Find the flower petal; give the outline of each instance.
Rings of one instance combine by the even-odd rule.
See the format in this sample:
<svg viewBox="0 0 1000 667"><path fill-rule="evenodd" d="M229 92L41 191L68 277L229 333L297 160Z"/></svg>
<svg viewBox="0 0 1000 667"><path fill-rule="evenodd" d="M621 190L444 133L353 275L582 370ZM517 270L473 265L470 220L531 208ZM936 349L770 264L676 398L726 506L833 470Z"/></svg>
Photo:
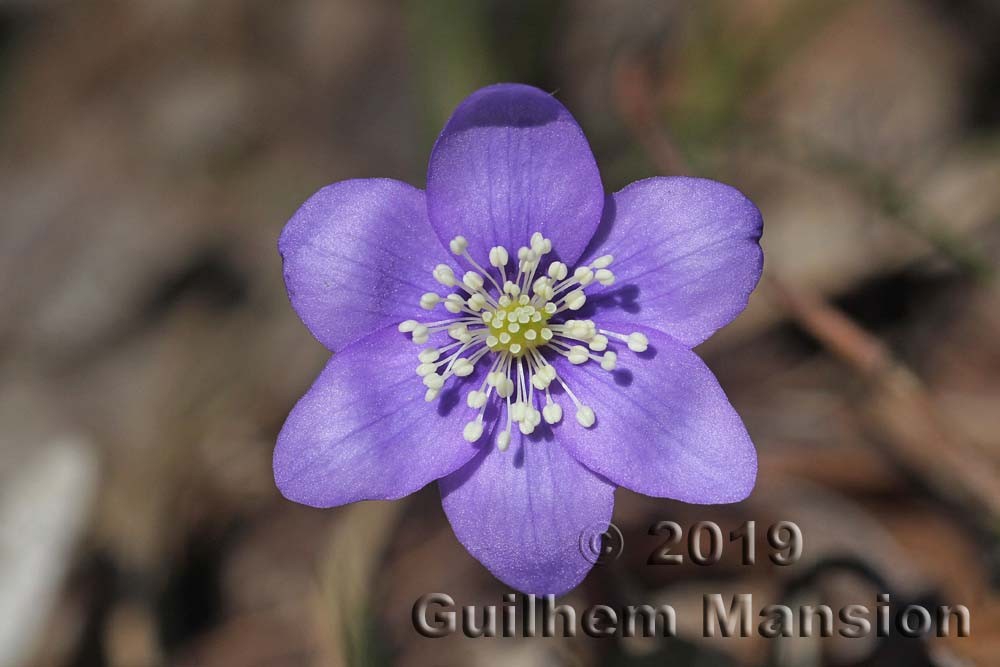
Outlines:
<svg viewBox="0 0 1000 667"><path fill-rule="evenodd" d="M528 244L531 234L538 231L552 240L554 250L564 262L573 262L581 255L599 223L605 198L597 166L585 136L569 112L553 96L533 87L517 84L499 84L476 91L458 107L446 125L432 150L427 179L428 210L431 222L443 244L460 234L468 238L471 256L484 263L491 246L501 245L511 251Z"/></svg>
<svg viewBox="0 0 1000 667"><path fill-rule="evenodd" d="M316 338L332 351L380 328L411 318L425 317L428 313L419 307L420 295L438 286L430 275L436 264L451 262L451 257L432 233L426 214L426 200L423 192L404 183L388 179L343 180L323 188L306 201L286 225L279 240L279 251L283 258L285 282L293 307Z"/></svg>
<svg viewBox="0 0 1000 667"><path fill-rule="evenodd" d="M466 442L461 433L470 415L460 399L462 383L450 383L435 404L424 401L424 388L415 370L418 363L416 347L393 327L387 327L346 347L332 358L312 386L292 410L279 435L273 459L275 482L285 498L315 507L332 507L360 500L400 498L461 467L476 453L477 447ZM479 382L483 372L466 377L467 382Z"/></svg>
<svg viewBox="0 0 1000 667"><path fill-rule="evenodd" d="M599 318L605 309L625 309L631 321L663 331L689 347L694 347L737 316L744 308L762 272L763 255L758 242L763 228L760 212L741 192L727 185L706 179L673 177L647 179L633 183L609 198L603 220L586 255L587 263L604 254L614 254L612 269L617 280L611 287L592 289L592 310Z"/></svg>
<svg viewBox="0 0 1000 667"><path fill-rule="evenodd" d="M671 498L691 503L710 504L737 502L748 496L754 486L757 466L755 449L743 424L710 370L694 352L659 331L642 328L649 341L648 349L638 355L618 345L618 368L610 373L591 362L577 367L559 360L558 370L581 402L593 408L597 417L596 425L586 430L573 420L572 407L564 396L558 398L567 416L558 428L560 439L579 461L616 484L646 495ZM601 322L602 327L616 331L635 331L627 326Z"/></svg>
<svg viewBox="0 0 1000 667"><path fill-rule="evenodd" d="M443 506L456 535L469 552L506 584L526 593L561 594L575 587L593 566L581 549L581 535L598 535L606 529L613 512L614 487L581 465L556 441L522 436L515 427L509 450L502 452L492 445L460 470L440 481Z"/></svg>

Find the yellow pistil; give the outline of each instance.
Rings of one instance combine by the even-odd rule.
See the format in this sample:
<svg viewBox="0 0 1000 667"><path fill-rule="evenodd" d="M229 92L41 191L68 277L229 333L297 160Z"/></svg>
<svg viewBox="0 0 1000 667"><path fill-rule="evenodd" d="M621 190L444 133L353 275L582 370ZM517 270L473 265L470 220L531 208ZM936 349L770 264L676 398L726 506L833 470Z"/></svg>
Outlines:
<svg viewBox="0 0 1000 667"><path fill-rule="evenodd" d="M506 352L516 357L523 356L533 349L548 342L552 337L553 333L547 325L550 313L531 304L529 298L523 295L517 300L502 300L500 307L482 318L490 331L485 343L495 352Z"/></svg>

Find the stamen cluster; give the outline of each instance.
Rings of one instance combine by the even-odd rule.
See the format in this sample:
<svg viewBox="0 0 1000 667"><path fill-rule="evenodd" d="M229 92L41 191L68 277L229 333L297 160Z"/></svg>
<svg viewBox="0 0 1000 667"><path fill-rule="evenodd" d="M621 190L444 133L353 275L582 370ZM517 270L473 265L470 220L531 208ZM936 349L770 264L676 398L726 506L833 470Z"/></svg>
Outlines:
<svg viewBox="0 0 1000 667"><path fill-rule="evenodd" d="M414 343L424 346L433 334L444 332L454 341L439 347L426 347L419 352L417 372L426 387L425 400L434 401L450 377L469 377L481 360L488 357L489 369L480 387L467 393L466 405L478 415L466 424L462 436L471 443L483 437L485 411L491 400L498 400L506 411L506 428L496 437L500 450L508 448L514 422L522 433L531 434L543 419L550 425L561 422L563 411L549 390L555 382L574 403L576 420L587 429L596 423L595 409L581 402L550 362L553 354L563 355L575 366L592 361L608 372L615 371L618 355L609 345L623 342L634 352L643 352L649 343L642 333L623 334L599 328L591 319L566 319L564 315L581 309L587 301L586 288L594 283L610 287L616 278L609 268L614 258L607 254L571 272L561 261L551 261L540 271L553 245L537 231L531 236L530 246L517 249L517 273L508 278L509 252L499 245L489 250L490 271L484 268L468 253L468 242L462 235L450 240L450 250L474 267L459 278L450 266L439 263L432 273L438 284L456 290L444 296L432 291L421 296L420 306L429 311L441 305L452 317L427 323L409 319L399 324L399 331L410 334Z"/></svg>

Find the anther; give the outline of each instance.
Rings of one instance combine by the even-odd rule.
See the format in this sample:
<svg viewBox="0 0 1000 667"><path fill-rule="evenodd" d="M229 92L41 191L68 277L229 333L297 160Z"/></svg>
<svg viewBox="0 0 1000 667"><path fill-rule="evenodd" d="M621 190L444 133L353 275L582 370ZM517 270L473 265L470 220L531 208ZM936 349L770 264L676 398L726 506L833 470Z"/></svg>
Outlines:
<svg viewBox="0 0 1000 667"><path fill-rule="evenodd" d="M461 312L465 303L463 298L458 294L449 294L444 301L444 306L447 311L453 314L457 314Z"/></svg>
<svg viewBox="0 0 1000 667"><path fill-rule="evenodd" d="M487 395L484 391L473 390L468 393L466 402L469 408L478 409L484 406L487 400Z"/></svg>
<svg viewBox="0 0 1000 667"><path fill-rule="evenodd" d="M648 338L643 334L639 332L633 332L627 336L627 344L630 350L639 353L646 351L648 347Z"/></svg>
<svg viewBox="0 0 1000 667"><path fill-rule="evenodd" d="M507 265L509 258L506 249L500 246L496 246L490 249L489 255L490 263L494 267L499 268Z"/></svg>
<svg viewBox="0 0 1000 667"><path fill-rule="evenodd" d="M466 303L472 311L481 311L486 305L487 301L485 296L482 292L478 292L469 297Z"/></svg>
<svg viewBox="0 0 1000 667"><path fill-rule="evenodd" d="M423 344L427 342L429 338L429 328L423 325L417 325L412 332L412 339L415 344Z"/></svg>
<svg viewBox="0 0 1000 667"><path fill-rule="evenodd" d="M608 371L612 371L616 368L617 354L612 351L606 351L601 361L601 366L604 370Z"/></svg>
<svg viewBox="0 0 1000 667"><path fill-rule="evenodd" d="M432 310L441 300L440 295L432 292L424 293L420 300L420 306L426 310Z"/></svg>
<svg viewBox="0 0 1000 667"><path fill-rule="evenodd" d="M589 428L595 424L596 416L592 408L581 404L576 413L576 418L579 424L585 428Z"/></svg>
<svg viewBox="0 0 1000 667"><path fill-rule="evenodd" d="M542 413L547 424L557 424L562 418L562 408L558 403L550 402L543 407Z"/></svg>
<svg viewBox="0 0 1000 667"><path fill-rule="evenodd" d="M571 310L578 310L583 307L586 301L586 296L582 290L575 290L565 297L565 305Z"/></svg>
<svg viewBox="0 0 1000 667"><path fill-rule="evenodd" d="M452 370L457 377L465 377L471 374L475 370L473 365L467 358L460 358L455 361Z"/></svg>
<svg viewBox="0 0 1000 667"><path fill-rule="evenodd" d="M443 264L438 264L433 271L433 277L442 285L451 287L456 284L454 273L450 266Z"/></svg>
<svg viewBox="0 0 1000 667"><path fill-rule="evenodd" d="M466 441L470 442L475 442L480 439L483 433L484 427L483 423L478 419L467 423L463 431L463 436Z"/></svg>
<svg viewBox="0 0 1000 667"><path fill-rule="evenodd" d="M463 276L462 283L472 291L478 291L484 286L484 279L482 275L474 271L468 271Z"/></svg>
<svg viewBox="0 0 1000 667"><path fill-rule="evenodd" d="M512 395L514 391L514 381L507 377L503 377L500 381L496 383L497 394L502 398L506 398Z"/></svg>
<svg viewBox="0 0 1000 667"><path fill-rule="evenodd" d="M580 266L574 272L574 278L581 286L585 287L591 283L594 279L594 273L588 266Z"/></svg>
<svg viewBox="0 0 1000 667"><path fill-rule="evenodd" d="M604 334L596 334L589 342L590 349L596 352L604 351L607 347L608 339Z"/></svg>
<svg viewBox="0 0 1000 667"><path fill-rule="evenodd" d="M570 362L576 365L579 365L587 362L590 358L589 351L585 347L578 345L573 345L568 352L568 358Z"/></svg>

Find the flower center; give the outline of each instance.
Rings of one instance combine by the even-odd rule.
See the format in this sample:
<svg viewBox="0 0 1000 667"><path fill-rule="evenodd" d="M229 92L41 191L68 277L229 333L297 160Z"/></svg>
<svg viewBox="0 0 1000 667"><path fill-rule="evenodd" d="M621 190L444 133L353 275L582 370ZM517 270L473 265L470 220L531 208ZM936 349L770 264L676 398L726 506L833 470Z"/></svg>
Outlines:
<svg viewBox="0 0 1000 667"><path fill-rule="evenodd" d="M551 241L536 232L531 238L530 246L517 249L518 267L516 275L508 277L509 252L501 246L493 247L488 254L492 271L483 268L467 251L468 243L463 236L454 237L449 248L475 268L458 279L449 265L439 264L433 271L434 278L443 286L457 290L445 296L430 291L422 296L419 304L428 311L442 305L453 317L431 322L403 321L398 330L411 334L414 344L427 344L432 335L446 333L453 342L421 350L416 373L424 379L426 401L434 401L449 378L470 376L480 361L490 366L480 387L469 392L465 403L479 414L463 430L464 439L474 443L483 435L485 410L492 400L498 402L506 411L506 427L497 437L498 448L505 450L510 442L512 424L517 423L520 431L530 435L543 419L552 426L562 420L562 408L552 395L552 389L561 388L574 405L578 423L588 429L596 423L595 409L581 402L550 362L558 354L577 366L592 361L609 373L617 367L617 351L608 348L623 343L634 352L643 352L649 343L642 333L623 334L599 328L592 320L565 319L564 312L581 310L586 301L585 289L595 282L606 287L614 283L614 274L608 269L614 258L608 254L571 272L563 262L551 261L539 275L545 255L551 253Z"/></svg>
<svg viewBox="0 0 1000 667"><path fill-rule="evenodd" d="M499 298L499 309L484 311L482 318L489 331L485 342L491 351L499 353L508 353L516 357L524 356L537 347L550 341L554 335L552 329L547 326L551 313L532 304L528 295L522 295L514 301L506 294Z"/></svg>

